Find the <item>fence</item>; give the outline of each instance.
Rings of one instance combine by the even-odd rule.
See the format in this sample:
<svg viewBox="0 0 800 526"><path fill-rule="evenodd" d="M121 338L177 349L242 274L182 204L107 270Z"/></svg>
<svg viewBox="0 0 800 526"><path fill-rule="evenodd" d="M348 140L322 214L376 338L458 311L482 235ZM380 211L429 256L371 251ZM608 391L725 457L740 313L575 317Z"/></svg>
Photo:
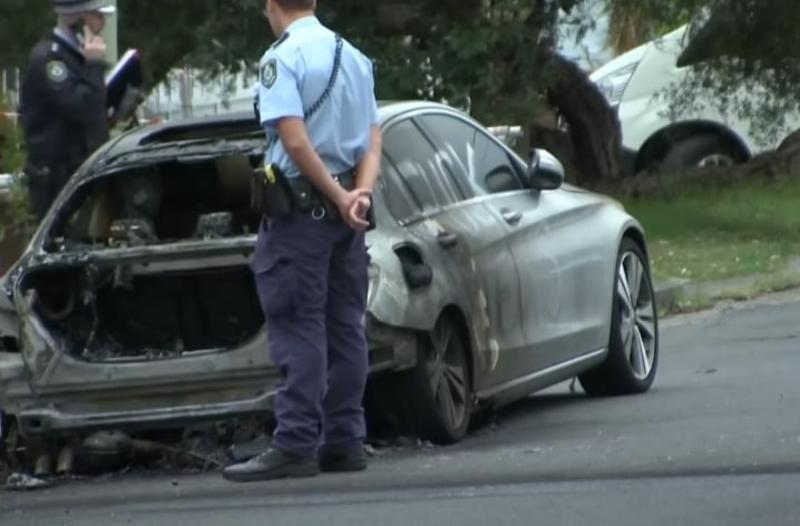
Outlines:
<svg viewBox="0 0 800 526"><path fill-rule="evenodd" d="M0 111L8 111L15 113L19 105L19 97L21 78L20 68L0 68L0 97L7 104L8 108L0 109Z"/></svg>
<svg viewBox="0 0 800 526"><path fill-rule="evenodd" d="M252 111L253 96L252 86L258 77L245 71L233 76L223 75L215 79L204 78L200 72L186 68L177 68L170 72L166 79L152 90L142 108L145 118L163 120L178 120L195 117L204 117L235 112Z"/></svg>
<svg viewBox="0 0 800 526"><path fill-rule="evenodd" d="M181 105L175 104L171 105L162 103L151 97L147 102L144 108L144 114L147 119L151 119L171 121L180 120L188 118L203 117L232 113L252 111L252 98L227 100L223 102L201 103L193 103L186 105Z"/></svg>

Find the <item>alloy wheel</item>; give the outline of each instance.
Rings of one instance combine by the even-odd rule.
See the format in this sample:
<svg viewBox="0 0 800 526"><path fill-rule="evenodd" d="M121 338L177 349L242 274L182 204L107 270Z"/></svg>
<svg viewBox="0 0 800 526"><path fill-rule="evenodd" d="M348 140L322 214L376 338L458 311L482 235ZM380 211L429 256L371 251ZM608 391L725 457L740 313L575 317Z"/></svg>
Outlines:
<svg viewBox="0 0 800 526"><path fill-rule="evenodd" d="M440 413L450 424L451 428L455 429L461 426L467 416L467 368L458 332L452 324L444 322L437 325L430 337L430 346L425 366L430 386Z"/></svg>
<svg viewBox="0 0 800 526"><path fill-rule="evenodd" d="M647 268L638 255L633 252L626 252L620 260L617 278L616 294L618 302L620 327L624 351L634 376L639 380L645 380L653 370L657 342L654 295Z"/></svg>

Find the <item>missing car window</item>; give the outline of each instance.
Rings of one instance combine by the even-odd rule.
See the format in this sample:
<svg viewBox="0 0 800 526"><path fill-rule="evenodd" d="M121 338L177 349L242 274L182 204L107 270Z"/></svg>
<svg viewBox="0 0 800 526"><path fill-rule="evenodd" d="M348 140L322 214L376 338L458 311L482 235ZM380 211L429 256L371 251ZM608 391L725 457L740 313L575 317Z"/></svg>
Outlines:
<svg viewBox="0 0 800 526"><path fill-rule="evenodd" d="M254 235L258 229L261 217L250 208L250 187L252 168L259 160L242 155L221 157L196 163L167 162L106 175L86 183L77 189L60 212L50 233L48 246L54 251L65 252L95 248L122 248Z"/></svg>

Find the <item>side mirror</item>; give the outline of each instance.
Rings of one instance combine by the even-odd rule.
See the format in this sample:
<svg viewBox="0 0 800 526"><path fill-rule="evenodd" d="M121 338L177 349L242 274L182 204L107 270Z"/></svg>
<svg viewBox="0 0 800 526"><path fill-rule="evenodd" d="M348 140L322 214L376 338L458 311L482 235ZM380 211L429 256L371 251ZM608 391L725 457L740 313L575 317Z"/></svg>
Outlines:
<svg viewBox="0 0 800 526"><path fill-rule="evenodd" d="M530 188L538 190L554 190L560 188L563 184L565 180L565 170L562 164L556 157L546 150L542 149L533 149L527 175Z"/></svg>

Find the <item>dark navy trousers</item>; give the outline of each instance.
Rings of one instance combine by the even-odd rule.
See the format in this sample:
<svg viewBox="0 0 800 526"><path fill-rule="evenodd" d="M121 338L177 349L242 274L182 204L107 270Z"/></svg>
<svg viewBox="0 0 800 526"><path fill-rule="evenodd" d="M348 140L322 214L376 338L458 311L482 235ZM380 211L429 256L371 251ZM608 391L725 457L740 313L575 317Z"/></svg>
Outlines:
<svg viewBox="0 0 800 526"><path fill-rule="evenodd" d="M318 452L345 453L362 447L366 434L362 402L368 373L368 354L364 321L368 283L368 257L363 233L355 231L340 221L316 220L309 215L293 215L272 221L261 228L252 265L260 301L266 317L269 351L283 378L275 403L277 423L273 445L282 451L307 456L316 456Z"/></svg>

